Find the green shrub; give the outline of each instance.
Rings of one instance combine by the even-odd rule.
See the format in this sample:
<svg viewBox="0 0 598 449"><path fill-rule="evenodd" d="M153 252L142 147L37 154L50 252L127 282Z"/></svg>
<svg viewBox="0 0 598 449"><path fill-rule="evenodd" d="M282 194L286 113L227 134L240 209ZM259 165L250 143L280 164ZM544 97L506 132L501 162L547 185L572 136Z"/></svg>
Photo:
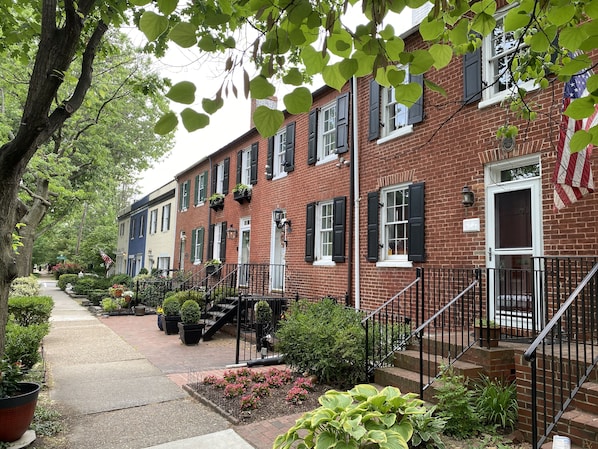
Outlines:
<svg viewBox="0 0 598 449"><path fill-rule="evenodd" d="M484 424L492 426L498 426L504 430L513 430L517 424L518 414L517 394L515 382L508 382L497 379L491 379L487 376L483 375L480 382L474 387L475 408L480 418Z"/></svg>
<svg viewBox="0 0 598 449"><path fill-rule="evenodd" d="M212 300L218 302L226 298L239 296L237 290L233 287L220 286L215 288L212 292L211 297Z"/></svg>
<svg viewBox="0 0 598 449"><path fill-rule="evenodd" d="M118 302L113 298L111 297L107 297L103 299L102 299L101 303L102 309L106 312L112 312L117 310L119 306Z"/></svg>
<svg viewBox="0 0 598 449"><path fill-rule="evenodd" d="M177 297L174 295L165 299L162 305L164 316L174 316L179 315L180 311L180 304Z"/></svg>
<svg viewBox="0 0 598 449"><path fill-rule="evenodd" d="M205 303L205 295L202 291L194 290L184 290L176 292L168 292L167 295L169 297L175 297L178 301L181 306L185 301L189 300L193 300L199 305L200 309L204 307Z"/></svg>
<svg viewBox="0 0 598 449"><path fill-rule="evenodd" d="M87 294L87 298L92 305L96 306L100 305L103 298L107 297L108 293L107 289L92 289L94 290L90 290Z"/></svg>
<svg viewBox="0 0 598 449"><path fill-rule="evenodd" d="M49 323L39 324L34 324L27 326L21 326L9 320L6 329L6 337L5 358L12 362L20 361L25 369L29 369L40 361L40 354L39 349L42 339L49 331Z"/></svg>
<svg viewBox="0 0 598 449"><path fill-rule="evenodd" d="M147 268L144 267L140 269L139 274L141 275L145 275L149 273L147 269Z"/></svg>
<svg viewBox="0 0 598 449"><path fill-rule="evenodd" d="M201 311L200 307L196 301L189 299L184 302L180 309L181 321L185 324L198 324L201 317Z"/></svg>
<svg viewBox="0 0 598 449"><path fill-rule="evenodd" d="M126 287L130 287L132 284L132 280L130 276L126 274L118 274L111 277L110 278L110 283L111 285L116 284L121 284L125 286Z"/></svg>
<svg viewBox="0 0 598 449"><path fill-rule="evenodd" d="M52 271L56 280L59 280L61 275L66 274L77 274L83 270L83 268L81 265L74 263L60 263L52 266Z"/></svg>
<svg viewBox="0 0 598 449"><path fill-rule="evenodd" d="M16 278L11 284L9 292L9 297L18 296L35 296L39 295L39 283L38 279L34 276L28 276L26 277Z"/></svg>
<svg viewBox="0 0 598 449"><path fill-rule="evenodd" d="M73 288L73 292L79 295L87 295L91 291L97 288L97 283L95 278L91 277L84 277L78 278L72 283Z"/></svg>
<svg viewBox="0 0 598 449"><path fill-rule="evenodd" d="M26 296L24 297L15 297L9 298L8 305L9 314L12 316L16 323L22 326L28 326L34 324L48 323L54 303L51 297L47 296Z"/></svg>
<svg viewBox="0 0 598 449"><path fill-rule="evenodd" d="M64 292L66 288L69 283L72 285L78 280L78 275L76 274L63 274L58 277L58 281L57 286Z"/></svg>
<svg viewBox="0 0 598 449"><path fill-rule="evenodd" d="M435 396L438 401L437 406L438 416L447 421L445 426L444 433L462 439L467 438L478 432L481 427L480 422L473 405L473 392L468 389L467 381L463 376L455 375L452 369L446 369L440 378L436 388L437 392Z"/></svg>
<svg viewBox="0 0 598 449"><path fill-rule="evenodd" d="M255 305L255 309L256 323L260 324L272 323L272 313L273 315L272 309L268 301L264 300L259 300Z"/></svg>
<svg viewBox="0 0 598 449"><path fill-rule="evenodd" d="M413 428L409 416L425 413L423 402L413 393L402 394L396 387L386 387L379 391L373 385L358 385L346 392L330 390L319 398L320 407L302 415L286 433L277 437L272 449L288 449L292 447L315 448L326 448L330 447L359 449L364 448L405 448L412 434Z"/></svg>
<svg viewBox="0 0 598 449"><path fill-rule="evenodd" d="M410 421L413 427L413 434L409 444L409 448L436 449L444 449L445 445L441 438L444 429L447 421L439 417L434 415L436 407L430 407L425 413L409 415Z"/></svg>
<svg viewBox="0 0 598 449"><path fill-rule="evenodd" d="M360 323L362 315L354 310L335 304L332 300L326 299L316 303L301 300L292 304L286 320L280 321L280 327L276 335L279 342L278 350L283 354L285 362L299 372L316 375L320 382L341 386L354 385L363 380L365 373L365 332Z"/></svg>

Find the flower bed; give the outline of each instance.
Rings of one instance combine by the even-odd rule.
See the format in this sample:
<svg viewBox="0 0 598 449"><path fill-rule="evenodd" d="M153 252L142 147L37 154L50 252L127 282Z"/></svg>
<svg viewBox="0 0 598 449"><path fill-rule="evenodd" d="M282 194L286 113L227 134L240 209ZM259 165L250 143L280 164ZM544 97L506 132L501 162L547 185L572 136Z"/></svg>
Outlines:
<svg viewBox="0 0 598 449"><path fill-rule="evenodd" d="M220 413L235 424L244 424L312 410L319 407L318 399L329 387L313 383L310 379L295 375L288 369L273 368L263 371L242 368L242 369L226 371L221 377L213 376L207 376L201 381L188 385L187 389L192 391L196 397L214 408Z"/></svg>

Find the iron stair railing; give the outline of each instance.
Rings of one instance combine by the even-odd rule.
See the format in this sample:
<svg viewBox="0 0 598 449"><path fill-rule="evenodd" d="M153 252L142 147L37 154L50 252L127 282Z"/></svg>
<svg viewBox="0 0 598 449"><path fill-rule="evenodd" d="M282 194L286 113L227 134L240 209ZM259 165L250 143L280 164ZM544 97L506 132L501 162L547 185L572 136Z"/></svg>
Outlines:
<svg viewBox="0 0 598 449"><path fill-rule="evenodd" d="M598 363L598 356L595 342L598 336L597 326L598 300L598 262L593 267L561 306L525 352L523 357L531 363L531 421L532 447L539 449L548 438L582 386ZM538 371L542 373L543 383L538 383Z"/></svg>

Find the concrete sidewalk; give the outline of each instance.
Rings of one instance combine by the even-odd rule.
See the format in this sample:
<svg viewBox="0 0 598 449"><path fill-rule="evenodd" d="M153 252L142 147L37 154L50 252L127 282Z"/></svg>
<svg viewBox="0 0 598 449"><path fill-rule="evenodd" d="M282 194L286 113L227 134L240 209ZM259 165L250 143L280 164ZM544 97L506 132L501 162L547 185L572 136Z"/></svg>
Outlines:
<svg viewBox="0 0 598 449"><path fill-rule="evenodd" d="M41 278L42 294L52 296L55 304L51 319L51 331L44 341L44 349L49 375L50 397L64 414L69 417L67 449L138 449L147 448L164 449L209 447L213 449L251 449L255 447L239 436L228 421L207 407L194 400L167 376L176 376L201 366L186 366L185 358L197 365L208 364L207 369L226 368L218 365L222 356L222 343L217 342L209 347L188 347L181 345L176 336L166 336L157 329L154 316L97 318L73 299L56 287L55 281ZM108 326L108 322L114 325L120 324L135 334L133 327L141 326L156 337L149 338L138 332L134 337L139 345L132 345ZM149 357L162 362L154 364L134 346L144 346L155 351Z"/></svg>

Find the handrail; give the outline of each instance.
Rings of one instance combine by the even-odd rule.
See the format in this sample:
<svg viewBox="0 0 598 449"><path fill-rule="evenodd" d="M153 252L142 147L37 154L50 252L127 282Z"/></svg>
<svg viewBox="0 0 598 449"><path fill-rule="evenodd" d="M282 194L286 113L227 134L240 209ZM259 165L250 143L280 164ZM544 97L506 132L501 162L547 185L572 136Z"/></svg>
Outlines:
<svg viewBox="0 0 598 449"><path fill-rule="evenodd" d="M421 281L421 277L417 277L417 278L390 299L388 300L382 305L368 315L360 322L363 323L369 319L370 319L375 315L385 308L394 301L404 294L408 290L413 286Z"/></svg>
<svg viewBox="0 0 598 449"><path fill-rule="evenodd" d="M558 310L553 317L547 324L539 335L535 339L530 346L524 353L524 358L528 361L533 361L537 349L540 344L549 334L570 307L573 302L589 282L594 275L598 272L598 262L584 278Z"/></svg>

